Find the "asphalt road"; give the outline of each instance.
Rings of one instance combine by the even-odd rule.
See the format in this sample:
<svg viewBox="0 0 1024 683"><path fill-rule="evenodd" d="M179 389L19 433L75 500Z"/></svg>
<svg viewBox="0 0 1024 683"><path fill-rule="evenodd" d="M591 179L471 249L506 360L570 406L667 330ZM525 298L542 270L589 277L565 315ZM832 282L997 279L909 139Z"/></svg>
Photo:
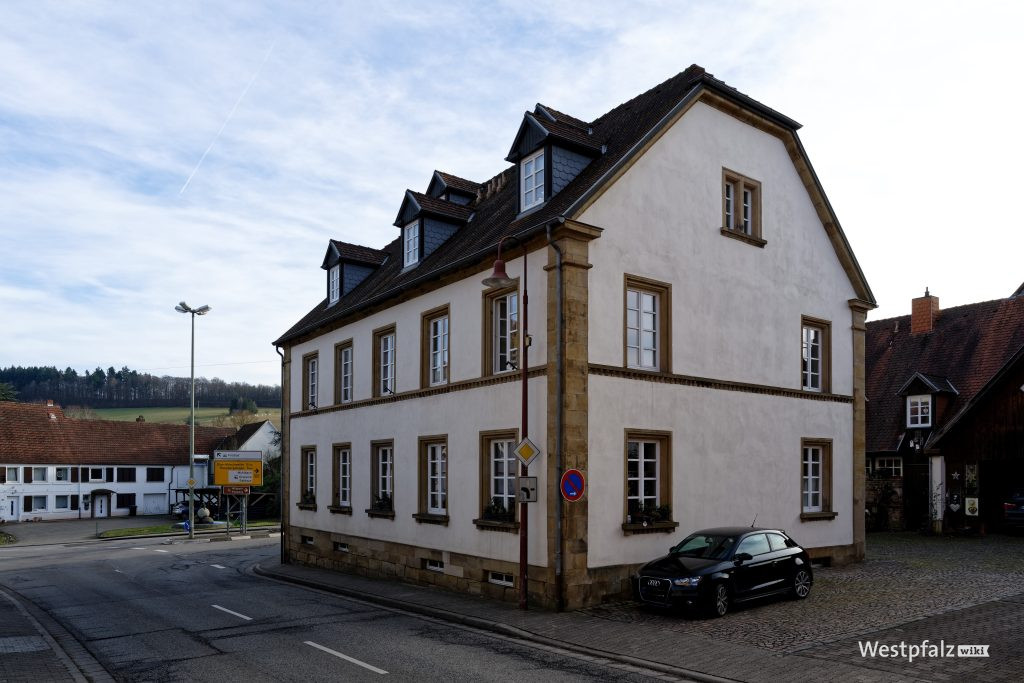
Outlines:
<svg viewBox="0 0 1024 683"><path fill-rule="evenodd" d="M254 563L267 560L280 552L276 539L213 543L165 543L161 538L85 544L9 547L0 552L0 583L38 605L68 629L116 679L128 681L209 681L217 683L267 681L377 681L382 678L424 681L574 681L589 680L644 681L663 679L653 672L630 672L614 665L594 662L555 648L545 648L252 575L247 571Z"/></svg>

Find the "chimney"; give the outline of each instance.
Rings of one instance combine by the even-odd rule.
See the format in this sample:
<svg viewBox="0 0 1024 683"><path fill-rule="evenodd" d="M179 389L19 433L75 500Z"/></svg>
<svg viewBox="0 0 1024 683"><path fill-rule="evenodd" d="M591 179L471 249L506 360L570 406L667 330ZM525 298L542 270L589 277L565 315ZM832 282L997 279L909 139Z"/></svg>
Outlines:
<svg viewBox="0 0 1024 683"><path fill-rule="evenodd" d="M928 333L933 330L935 321L939 314L940 310L938 297L931 296L927 287L924 296L912 300L911 325L911 334L914 335L924 333Z"/></svg>
<svg viewBox="0 0 1024 683"><path fill-rule="evenodd" d="M53 400L47 400L46 405L48 407L54 407L54 403Z"/></svg>

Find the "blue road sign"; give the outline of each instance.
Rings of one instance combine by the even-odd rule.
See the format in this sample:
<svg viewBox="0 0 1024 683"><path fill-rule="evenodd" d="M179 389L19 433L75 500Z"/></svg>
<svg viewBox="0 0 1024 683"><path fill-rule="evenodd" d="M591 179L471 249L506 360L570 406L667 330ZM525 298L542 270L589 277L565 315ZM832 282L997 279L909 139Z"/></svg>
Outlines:
<svg viewBox="0 0 1024 683"><path fill-rule="evenodd" d="M580 500L584 494L585 488L585 481L583 473L577 469L569 469L562 475L560 483L560 488L563 498L568 501L573 502Z"/></svg>

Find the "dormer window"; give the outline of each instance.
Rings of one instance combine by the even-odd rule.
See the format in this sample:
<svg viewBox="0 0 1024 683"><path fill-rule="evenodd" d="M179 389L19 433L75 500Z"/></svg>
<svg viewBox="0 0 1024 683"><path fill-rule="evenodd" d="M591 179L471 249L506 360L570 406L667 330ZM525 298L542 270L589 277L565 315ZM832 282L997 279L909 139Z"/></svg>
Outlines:
<svg viewBox="0 0 1024 683"><path fill-rule="evenodd" d="M931 408L931 395L915 395L907 397L907 427L929 427L932 425Z"/></svg>
<svg viewBox="0 0 1024 683"><path fill-rule="evenodd" d="M545 162L544 149L542 149L523 159L520 164L521 192L521 210L526 210L542 203L545 199L544 191L545 183Z"/></svg>
<svg viewBox="0 0 1024 683"><path fill-rule="evenodd" d="M340 297L340 265L334 265L329 270L328 284L329 304L331 305L336 304Z"/></svg>
<svg viewBox="0 0 1024 683"><path fill-rule="evenodd" d="M417 263L419 259L420 228L418 219L407 224L404 229L404 236L403 240L404 248L404 266L408 267Z"/></svg>

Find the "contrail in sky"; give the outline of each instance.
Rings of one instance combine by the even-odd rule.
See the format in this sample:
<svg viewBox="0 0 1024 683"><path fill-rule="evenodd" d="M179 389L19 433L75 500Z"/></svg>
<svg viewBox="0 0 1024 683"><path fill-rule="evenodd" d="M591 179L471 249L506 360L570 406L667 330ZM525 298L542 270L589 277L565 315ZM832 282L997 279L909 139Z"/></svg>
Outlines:
<svg viewBox="0 0 1024 683"><path fill-rule="evenodd" d="M261 72L277 42L276 38L267 51L260 65L239 96L234 105L216 134L190 174L180 190L179 195L183 194L205 159L229 122L232 118L239 105Z"/></svg>

